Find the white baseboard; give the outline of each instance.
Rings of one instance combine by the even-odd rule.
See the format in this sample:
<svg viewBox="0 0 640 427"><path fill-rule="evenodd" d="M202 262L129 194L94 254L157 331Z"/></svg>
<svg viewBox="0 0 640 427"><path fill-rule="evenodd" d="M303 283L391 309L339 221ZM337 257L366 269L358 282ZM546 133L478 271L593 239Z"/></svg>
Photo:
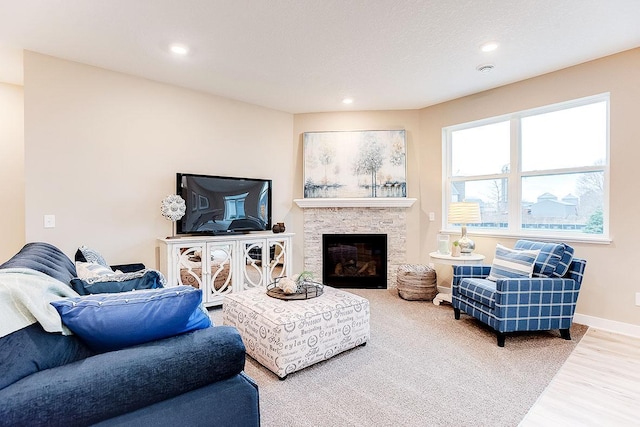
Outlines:
<svg viewBox="0 0 640 427"><path fill-rule="evenodd" d="M640 326L606 319L575 313L573 319L574 323L582 324L591 327L616 333L640 338Z"/></svg>

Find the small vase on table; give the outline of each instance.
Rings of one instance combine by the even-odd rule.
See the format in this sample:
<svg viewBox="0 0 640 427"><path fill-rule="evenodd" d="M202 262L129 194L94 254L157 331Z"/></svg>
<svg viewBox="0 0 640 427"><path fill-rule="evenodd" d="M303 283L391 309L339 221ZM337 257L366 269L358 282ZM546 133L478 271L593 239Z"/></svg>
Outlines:
<svg viewBox="0 0 640 427"><path fill-rule="evenodd" d="M458 243L459 242L455 241L452 246L451 256L455 257L459 257L461 254L461 248Z"/></svg>

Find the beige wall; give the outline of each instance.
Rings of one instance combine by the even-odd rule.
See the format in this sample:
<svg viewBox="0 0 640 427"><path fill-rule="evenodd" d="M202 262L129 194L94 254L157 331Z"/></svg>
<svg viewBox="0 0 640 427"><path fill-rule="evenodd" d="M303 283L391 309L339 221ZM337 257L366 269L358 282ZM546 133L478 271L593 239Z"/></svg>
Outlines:
<svg viewBox="0 0 640 427"><path fill-rule="evenodd" d="M632 267L639 252L636 245L640 238L640 227L634 226L636 219L630 212L640 211L640 201L634 188L640 154L638 118L638 101L640 97L640 48L539 77L415 111L318 113L294 116L294 155L297 186L294 191L295 198L302 196L302 150L301 133L308 131L371 129L407 129L409 157L409 196L418 198L418 202L409 212L408 262L429 262L428 252L435 250L436 239L442 220L442 131L443 127L606 92L611 92L611 228L612 244L572 243L578 256L588 259L586 274L576 310L580 315L621 322L640 326L640 307L635 306L635 293L640 291L640 281L633 279ZM512 246L516 239L476 237L477 251L484 254L490 263L497 242ZM295 229L302 230L302 220L295 207ZM436 212L436 222L428 221L428 212ZM436 266L446 281L450 272Z"/></svg>
<svg viewBox="0 0 640 427"><path fill-rule="evenodd" d="M638 261L640 234L636 212L640 211L640 193L637 189L638 161L640 157L640 132L638 122L640 91L640 48L499 88L423 109L420 113L421 153L421 200L425 211L432 210L439 211L441 196L441 155L442 127L606 92L610 92L610 232L613 241L610 245L575 243L576 255L587 259L588 263L577 307L577 313L640 326L640 307L635 306L635 293L640 291L640 280L634 279L634 265ZM514 239L475 238L479 250L491 260L496 241L513 246ZM424 231L428 245L422 248L422 254L433 248L437 231L430 227Z"/></svg>
<svg viewBox="0 0 640 427"><path fill-rule="evenodd" d="M2 206L0 210L0 234L2 243L0 245L0 263L4 262L19 250L25 244L24 193L24 115L23 87L0 82L0 194L2 198Z"/></svg>
<svg viewBox="0 0 640 427"><path fill-rule="evenodd" d="M177 171L268 177L274 179L274 220L285 221L288 231L297 232L294 247L294 270L302 268L302 212L291 200L302 196L302 133L308 131L375 129L407 129L408 146L408 192L419 200L408 212L407 262L428 262L428 252L435 248L435 240L441 221L441 128L445 126L610 91L611 97L611 245L576 243L577 254L589 261L578 305L579 314L640 326L640 308L634 305L635 292L640 292L640 283L633 279L632 267L638 252L635 243L640 237L633 212L640 208L634 187L640 136L637 125L637 101L640 97L640 48L585 64L421 110L303 114L292 115L32 53L25 53L25 148L26 240L46 240L58 245L70 255L83 242L103 251L110 262L140 261L155 265L154 238L168 235L172 227L159 213L159 200L174 191L174 176ZM513 239L477 238L478 250L491 258L497 241L512 245ZM57 228L43 230L42 215L56 214ZM436 222L428 222L428 212L436 212Z"/></svg>
<svg viewBox="0 0 640 427"><path fill-rule="evenodd" d="M79 245L86 244L102 252L109 263L142 261L149 266L156 266L155 238L171 235L171 223L160 215L160 201L175 191L175 173L180 172L272 178L274 185L273 219L288 222L292 198L293 166L288 154L291 150L292 115L276 111L34 53L25 52L25 157L26 241L48 241L72 256ZM56 214L56 228L43 229L44 214Z"/></svg>

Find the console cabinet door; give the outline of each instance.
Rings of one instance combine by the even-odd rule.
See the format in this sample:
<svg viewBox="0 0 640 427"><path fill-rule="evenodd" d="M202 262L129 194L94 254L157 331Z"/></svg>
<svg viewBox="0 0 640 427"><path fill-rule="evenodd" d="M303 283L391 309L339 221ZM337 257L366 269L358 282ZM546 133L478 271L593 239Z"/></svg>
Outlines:
<svg viewBox="0 0 640 427"><path fill-rule="evenodd" d="M291 263L290 257L291 255L289 246L291 241L291 239L287 237L283 238L271 238L267 239L267 244L269 248L267 252L268 259L267 261L266 276L270 284L272 282L277 278L291 275L289 271Z"/></svg>
<svg viewBox="0 0 640 427"><path fill-rule="evenodd" d="M238 258L239 263L238 268L238 273L242 275L237 287L237 291L245 290L257 287L266 287L268 283L266 283L265 266L267 262L266 252L265 254L266 243L266 239L248 239L239 241L241 254Z"/></svg>
<svg viewBox="0 0 640 427"><path fill-rule="evenodd" d="M207 284L206 293L203 291L204 303L222 303L224 295L233 291L234 271L233 264L235 256L236 246L235 242L211 242L206 245L208 255L208 266L204 275Z"/></svg>
<svg viewBox="0 0 640 427"><path fill-rule="evenodd" d="M204 290L206 284L205 271L203 268L202 253L206 254L206 245L203 241L198 243L180 244L171 245L173 247L171 261L175 277L167 277L170 286L181 285L187 285Z"/></svg>

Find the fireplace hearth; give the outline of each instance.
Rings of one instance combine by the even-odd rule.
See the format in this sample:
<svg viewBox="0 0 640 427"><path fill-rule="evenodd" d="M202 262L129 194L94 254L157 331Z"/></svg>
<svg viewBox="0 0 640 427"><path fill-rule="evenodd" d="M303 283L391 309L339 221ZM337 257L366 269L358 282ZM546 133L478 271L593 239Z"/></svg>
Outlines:
<svg viewBox="0 0 640 427"><path fill-rule="evenodd" d="M387 289L387 234L322 234L322 252L323 282L327 285L338 288Z"/></svg>

